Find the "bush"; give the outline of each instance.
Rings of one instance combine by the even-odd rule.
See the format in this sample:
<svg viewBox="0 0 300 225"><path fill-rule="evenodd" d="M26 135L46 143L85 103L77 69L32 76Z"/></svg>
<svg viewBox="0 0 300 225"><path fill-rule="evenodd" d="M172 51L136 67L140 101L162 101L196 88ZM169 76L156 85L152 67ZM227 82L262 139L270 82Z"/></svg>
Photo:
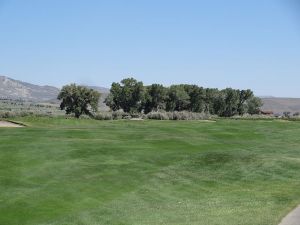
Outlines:
<svg viewBox="0 0 300 225"><path fill-rule="evenodd" d="M250 115L252 114L246 114L242 115L237 115L230 118L228 119L237 119L252 120L260 120L264 119L266 120L270 119L272 120L277 118L279 118L274 115L270 115L256 114Z"/></svg>
<svg viewBox="0 0 300 225"><path fill-rule="evenodd" d="M171 112L159 111L157 112L151 112L146 115L147 120L148 119L161 120L202 120L209 119L209 117L207 114L203 113L196 113L185 111L177 111Z"/></svg>
<svg viewBox="0 0 300 225"><path fill-rule="evenodd" d="M300 115L300 113L298 112L296 112L292 115L295 117L299 117Z"/></svg>
<svg viewBox="0 0 300 225"><path fill-rule="evenodd" d="M123 117L124 112L120 111L113 111L112 114L113 119L116 120L124 118Z"/></svg>
<svg viewBox="0 0 300 225"><path fill-rule="evenodd" d="M170 118L167 112L151 112L145 115L146 120L147 119L162 120L169 120Z"/></svg>
<svg viewBox="0 0 300 225"><path fill-rule="evenodd" d="M33 112L21 111L17 112L7 111L3 112L5 111L0 111L0 118L7 118L20 117L24 117L28 116L33 115Z"/></svg>
<svg viewBox="0 0 300 225"><path fill-rule="evenodd" d="M94 115L94 119L99 120L113 120L113 116L111 112L100 112Z"/></svg>
<svg viewBox="0 0 300 225"><path fill-rule="evenodd" d="M139 114L134 114L133 117L130 113L126 113L122 111L114 111L112 112L98 112L98 113L94 115L94 119L99 120L116 120L125 119L138 118L142 116Z"/></svg>
<svg viewBox="0 0 300 225"><path fill-rule="evenodd" d="M53 117L52 113L42 112L25 111L15 111L17 112L9 111L0 111L0 118L6 118L23 117L31 116L42 117L44 116Z"/></svg>

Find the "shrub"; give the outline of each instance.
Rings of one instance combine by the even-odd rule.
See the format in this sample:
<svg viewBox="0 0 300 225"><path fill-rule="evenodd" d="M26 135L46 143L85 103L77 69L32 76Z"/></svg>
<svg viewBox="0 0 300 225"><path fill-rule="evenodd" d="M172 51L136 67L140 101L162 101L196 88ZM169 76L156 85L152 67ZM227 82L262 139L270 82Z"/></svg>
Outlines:
<svg viewBox="0 0 300 225"><path fill-rule="evenodd" d="M161 120L200 120L209 119L209 117L207 114L203 113L196 113L185 111L177 111L171 112L159 111L157 112L151 112L146 115L147 120L148 119Z"/></svg>
<svg viewBox="0 0 300 225"><path fill-rule="evenodd" d="M123 112L121 111L113 111L112 114L113 119L115 120L122 119L123 115Z"/></svg>
<svg viewBox="0 0 300 225"><path fill-rule="evenodd" d="M283 116L286 118L290 118L291 116L291 112L290 112L286 111L288 112L283 112Z"/></svg>
<svg viewBox="0 0 300 225"><path fill-rule="evenodd" d="M145 115L146 119L162 120L169 120L170 118L167 112L151 112Z"/></svg>
<svg viewBox="0 0 300 225"><path fill-rule="evenodd" d="M100 112L94 115L94 119L99 120L113 120L114 118L113 119L113 114L110 112Z"/></svg>
<svg viewBox="0 0 300 225"><path fill-rule="evenodd" d="M264 119L268 120L269 119L273 119L278 118L274 115L270 115L256 114L245 114L243 115L237 115L230 118L231 119L237 119L252 120L259 120Z"/></svg>
<svg viewBox="0 0 300 225"><path fill-rule="evenodd" d="M132 115L129 113L128 113L121 111L115 111L113 112L98 112L98 113L94 115L94 119L99 120L114 120L127 119L136 118L140 118L143 116L140 114L136 114Z"/></svg>
<svg viewBox="0 0 300 225"><path fill-rule="evenodd" d="M299 117L300 115L300 113L298 112L296 112L292 115L295 117Z"/></svg>

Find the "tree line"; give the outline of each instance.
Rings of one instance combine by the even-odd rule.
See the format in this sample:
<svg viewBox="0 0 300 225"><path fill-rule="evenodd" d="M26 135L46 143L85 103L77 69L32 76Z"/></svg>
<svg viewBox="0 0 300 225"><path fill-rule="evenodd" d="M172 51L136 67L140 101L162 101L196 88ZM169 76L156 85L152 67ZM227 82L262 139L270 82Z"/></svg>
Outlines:
<svg viewBox="0 0 300 225"><path fill-rule="evenodd" d="M262 103L259 98L254 96L253 92L249 89L243 90L228 88L221 90L214 88L206 88L195 85L183 84L173 85L166 87L160 84L152 84L148 86L144 86L142 82L132 78L127 78L117 82L112 83L109 94L105 100L106 105L113 111L122 110L127 113L142 113L146 114L151 112L164 111L170 112L179 111L186 111L198 113L204 113L216 115L224 117L230 117L236 115L242 115L246 113L253 114L259 114ZM100 95L100 93L92 89L87 88L83 86L78 86L74 84L63 86L57 98L61 101L60 108L66 110L67 115L73 113L77 118L84 114L92 116L92 112L97 112Z"/></svg>
<svg viewBox="0 0 300 225"><path fill-rule="evenodd" d="M172 85L169 87L165 87L160 84L152 84L148 86L144 86L142 82L132 78L125 78L120 83L116 82L112 83L110 93L105 101L106 105L113 111L122 110L129 113L140 113L142 112L146 114L153 111L158 111L162 110L167 111L188 111L202 113L207 113L224 117L228 117L236 115L242 115L246 113L253 114L258 114L262 105L261 101L257 96L256 98L250 89L246 90L241 90L229 88L221 90L214 88L206 88L195 85L184 84Z"/></svg>

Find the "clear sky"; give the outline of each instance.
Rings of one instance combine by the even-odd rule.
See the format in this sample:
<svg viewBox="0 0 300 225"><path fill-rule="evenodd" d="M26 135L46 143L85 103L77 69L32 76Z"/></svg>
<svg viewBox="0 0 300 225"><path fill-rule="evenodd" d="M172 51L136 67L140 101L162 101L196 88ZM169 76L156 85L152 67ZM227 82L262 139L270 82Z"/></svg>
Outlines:
<svg viewBox="0 0 300 225"><path fill-rule="evenodd" d="M131 76L147 84L160 83L167 85L178 83L188 83L211 87L223 88L228 87L253 89L258 96L267 95L287 97L300 97L300 7L296 0L156 0L8 0L0 0L0 74L13 78L37 84L47 84L60 87L71 82L108 87L114 81L119 81L123 78Z"/></svg>

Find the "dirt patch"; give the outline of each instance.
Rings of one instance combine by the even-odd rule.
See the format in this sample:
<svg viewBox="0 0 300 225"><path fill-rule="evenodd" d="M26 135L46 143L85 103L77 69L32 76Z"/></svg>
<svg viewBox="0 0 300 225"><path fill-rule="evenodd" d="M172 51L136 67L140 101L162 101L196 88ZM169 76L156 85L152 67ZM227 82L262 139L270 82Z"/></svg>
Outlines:
<svg viewBox="0 0 300 225"><path fill-rule="evenodd" d="M22 125L7 121L0 121L0 127L25 127L23 126Z"/></svg>

